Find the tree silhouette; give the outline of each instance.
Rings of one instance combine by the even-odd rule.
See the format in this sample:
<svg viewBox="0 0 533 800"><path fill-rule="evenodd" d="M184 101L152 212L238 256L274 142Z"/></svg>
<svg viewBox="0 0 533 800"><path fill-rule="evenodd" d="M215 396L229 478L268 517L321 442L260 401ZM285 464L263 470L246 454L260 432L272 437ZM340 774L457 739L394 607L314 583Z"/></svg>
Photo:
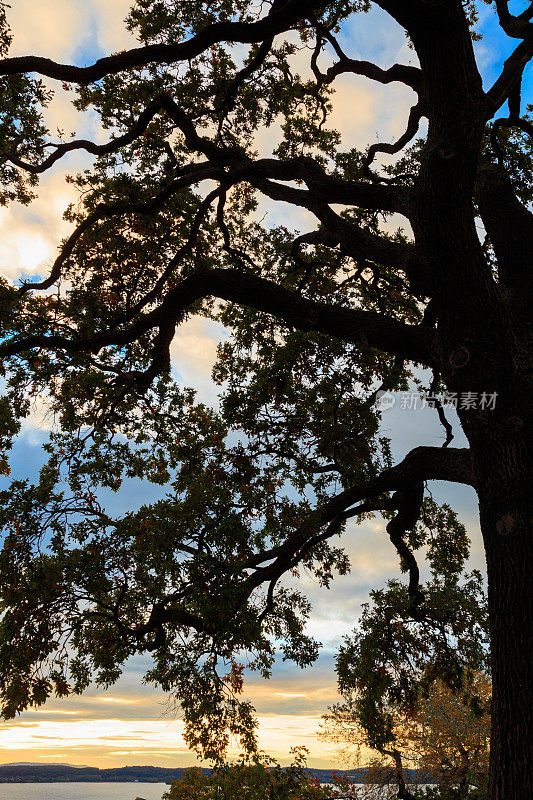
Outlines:
<svg viewBox="0 0 533 800"><path fill-rule="evenodd" d="M472 485L478 494L488 573L493 692L490 800L522 798L532 793L531 666L531 313L531 123L522 108L522 75L533 54L533 3L514 15L505 0L493 3L501 28L516 44L493 85L484 89L474 55L476 4L457 0L276 0L258 5L247 0L137 0L128 20L141 45L80 68L36 56L7 57L10 35L1 4L1 203L31 201L39 176L77 149L96 156L91 169L69 180L80 190L79 202L66 212L75 227L43 281L1 286L1 348L6 390L1 406L2 446L6 451L34 397L45 395L56 421L38 483L15 482L3 496L1 683L7 716L56 692L82 691L94 674L103 685L114 681L131 653L152 651L156 663L148 678L177 693L186 713L189 743L212 754L224 749L228 727L254 749L251 707L239 701L242 652L266 676L274 660L274 642L301 665L312 662L317 650L302 628L309 604L282 579L303 564L326 585L348 560L332 543L347 521L380 511L409 576L407 613L430 620L411 535L422 513L425 482L439 480ZM392 465L387 442L379 433L378 391L406 389L412 363L432 370L431 397L442 389L459 399L458 414L469 448L416 447L400 462ZM395 144L373 143L365 153L343 150L340 136L328 125L337 77L348 74L383 84L400 82L415 94L405 132ZM214 375L223 390L220 413L207 409L170 379L170 349L177 326L193 312L219 319L233 334L221 347ZM337 37L342 24L377 5L405 30L420 64L383 68L345 53ZM107 143L52 138L40 113L50 96L42 78L59 80L78 110L92 109L110 133ZM108 514L99 500L99 486L118 490L123 478L141 477L168 488L166 497L118 519ZM315 230L303 234L263 222L258 197L300 208L316 219ZM261 157L254 135L275 124L280 133L274 152ZM391 167L377 169L378 154L398 157ZM391 231L400 214L413 234ZM417 140L419 122L428 120L427 135Z"/></svg>

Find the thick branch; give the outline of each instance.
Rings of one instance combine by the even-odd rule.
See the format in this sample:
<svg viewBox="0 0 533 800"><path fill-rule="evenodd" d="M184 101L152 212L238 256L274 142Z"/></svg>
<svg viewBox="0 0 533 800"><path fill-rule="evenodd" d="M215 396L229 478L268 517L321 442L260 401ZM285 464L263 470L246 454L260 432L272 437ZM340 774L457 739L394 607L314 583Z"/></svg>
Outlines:
<svg viewBox="0 0 533 800"><path fill-rule="evenodd" d="M181 189L209 178L221 181L228 187L242 180L247 180L272 198L296 203L313 211L329 230L331 242L342 242L344 252L359 258L366 258L416 274L417 285L422 279L416 255L411 245L391 241L367 231L335 214L325 203L324 198L331 202L350 202L365 208L404 208L405 194L401 188L376 186L354 181L344 181L328 174L310 159L296 159L286 162L272 160L246 161L246 168L226 173L217 165L218 157L212 167L208 162L189 165L185 174L175 179L150 201L139 203L119 203L101 204L75 229L62 248L47 278L41 282L23 284L21 293L48 288L59 279L63 266L84 234L93 228L98 221L128 214L155 214L174 195ZM312 192L296 189L264 179L264 174L304 179L312 188ZM221 147L220 160L228 160L227 154ZM242 156L238 153L232 156L237 164Z"/></svg>
<svg viewBox="0 0 533 800"><path fill-rule="evenodd" d="M278 577L285 571L294 565L317 545L336 535L341 532L342 526L349 518L379 511L390 510L394 507L389 499L385 498L375 502L363 503L335 517L329 521L322 516L316 522L318 532L323 525L328 524L323 532L310 535L307 528L304 533L297 531L282 544L252 556L246 560L244 567L255 567L265 562L275 558L276 562L270 566L274 568ZM280 564L284 563L283 570L279 570Z"/></svg>
<svg viewBox="0 0 533 800"><path fill-rule="evenodd" d="M267 603L258 620L263 620L273 606L275 586L280 577L309 554L313 548L340 532L345 521L351 517L386 508L398 508L398 514L388 526L391 539L408 565L410 573L410 592L414 599L419 599L418 566L403 539L404 532L415 524L418 518L423 491L422 480L437 478L471 483L470 454L468 450L444 451L439 448L416 448L396 467L384 471L375 480L341 494L331 500L318 516L309 518L308 523L296 531L281 545L249 559L244 566L254 571L240 586L234 606L227 612L234 614L243 605L258 586L268 582ZM179 604L172 607L170 598L153 606L148 622L133 632L137 638L142 639L151 632L161 630L164 624L182 624L200 631L215 633L219 631ZM354 508L350 508L358 498L372 498L376 500L369 499ZM392 490L397 490L392 499L378 496ZM271 558L273 562L265 566L258 566ZM412 609L416 614L416 603Z"/></svg>
<svg viewBox="0 0 533 800"><path fill-rule="evenodd" d="M366 174L369 174L368 169L370 165L373 161L377 153L396 154L400 152L415 137L418 132L422 117L427 113L425 107L425 103L420 99L417 104L411 107L405 132L399 138L395 143L378 143L371 145L364 160L364 169Z"/></svg>
<svg viewBox="0 0 533 800"><path fill-rule="evenodd" d="M521 42L505 62L501 74L486 94L487 107L486 120L491 119L498 110L508 99L514 90L521 82L524 70L526 66L533 57L533 33L527 39Z"/></svg>
<svg viewBox="0 0 533 800"><path fill-rule="evenodd" d="M395 64L387 69L383 69L369 61L351 59L343 54L343 58L327 69L323 77L323 82L328 85L339 75L348 73L362 76L383 84L388 84L394 82L400 82L408 86L418 93L422 91L424 84L423 73L419 68L400 64Z"/></svg>
<svg viewBox="0 0 533 800"><path fill-rule="evenodd" d="M197 275L190 279L198 282L198 292L203 296L210 295L267 313L301 330L323 333L345 341L372 347L409 359L425 363L432 359L430 351L432 334L425 329L403 323L379 313L348 308L310 300L271 281L249 274L228 270L214 269ZM161 309L162 314L170 313L175 301L179 304L181 291L178 287L166 297Z"/></svg>
<svg viewBox="0 0 533 800"><path fill-rule="evenodd" d="M338 75L348 73L360 75L383 84L388 84L392 82L401 82L410 87L420 95L424 87L424 78L423 73L419 68L406 65L396 64L387 69L383 69L371 62L353 59L347 56L342 49L337 39L323 26L315 22L320 37L324 37L332 46L339 59L336 63L327 69L325 73L321 73L316 62L316 57L313 58L313 68L319 84L330 84ZM316 44L320 50L320 38Z"/></svg>
<svg viewBox="0 0 533 800"><path fill-rule="evenodd" d="M378 152L393 154L400 152L414 137L418 131L420 120L426 112L426 86L423 72L419 68L404 65L396 64L388 69L384 70L371 62L351 59L345 54L335 37L321 26L317 24L319 35L315 52L311 60L313 71L317 79L318 87L331 84L338 75L348 73L361 75L383 84L387 84L396 81L401 82L413 89L418 94L418 102L411 109L406 131L395 144L376 144L371 147L363 164L364 173L369 177L373 177L369 172L368 168ZM322 74L317 63L317 57L321 46L322 36L330 42L340 60Z"/></svg>
<svg viewBox="0 0 533 800"><path fill-rule="evenodd" d="M183 188L205 179L220 177L220 171L208 164L190 165L188 174L173 181L151 200L143 203L120 203L100 204L74 231L65 243L54 263L48 277L39 283L24 283L20 290L21 294L34 290L42 290L47 289L59 279L63 266L72 253L82 236L100 220L131 214L149 215L155 213L163 207L166 201Z"/></svg>
<svg viewBox="0 0 533 800"><path fill-rule="evenodd" d="M395 492L392 499L397 505L397 514L387 523L387 529L390 539L408 570L409 574L408 592L410 600L410 613L413 619L419 620L423 618L423 613L420 608L424 596L420 588L420 572L416 558L404 538L407 533L414 528L420 516L424 493L424 482L416 481L403 490Z"/></svg>
<svg viewBox="0 0 533 800"><path fill-rule="evenodd" d="M380 475L364 484L349 488L332 499L327 507L327 513L334 516L353 504L387 491L399 491L407 489L414 484L431 480L440 480L473 485L473 475L470 450L465 448L445 448L420 446L410 451L401 463L383 471Z"/></svg>
<svg viewBox="0 0 533 800"><path fill-rule="evenodd" d="M245 179L271 197L296 203L312 210L356 256L372 258L385 264L405 268L407 263L414 269L412 247L390 241L365 231L334 214L325 203L339 203L355 205L373 210L394 211L407 214L409 192L401 187L371 185L361 181L347 181L328 173L310 157L301 157L283 161L272 159L252 160L241 148L221 146L198 134L190 117L166 94L162 94L147 107L127 133L101 146L84 140L58 146L55 152L39 165L27 164L13 155L4 157L30 172L42 172L50 167L67 152L83 148L96 155L114 151L132 142L143 133L150 121L158 111L164 110L182 132L189 148L205 155L212 164L192 164L178 171L179 176L153 199L144 203L124 203L102 204L80 224L67 241L53 266L49 277L40 283L30 285L32 289L47 289L59 278L63 265L84 233L92 228L98 220L123 214L136 213L142 214L155 213L181 187L190 185L206 178L218 179L227 187ZM271 178L305 181L308 191L270 182ZM221 167L232 168L232 172L222 172ZM30 284L26 284L21 291L29 291Z"/></svg>
<svg viewBox="0 0 533 800"><path fill-rule="evenodd" d="M179 61L193 59L213 45L222 42L230 42L252 44L271 38L277 34L290 29L311 11L316 10L325 5L324 0L287 0L274 3L270 12L266 17L255 22L218 22L210 25L187 41L175 44L154 44L130 50L100 59L90 66L84 67L60 64L49 59L36 56L28 56L9 58L0 61L0 75L9 75L33 72L62 81L86 85L100 80L107 75L115 74L125 70L146 66L151 63L170 64Z"/></svg>
<svg viewBox="0 0 533 800"><path fill-rule="evenodd" d="M35 335L5 343L0 346L0 355L9 356L35 348L41 348L52 351L79 352L87 351L96 352L103 347L129 344L151 329L165 330L164 342L172 338L176 324L185 312L198 300L210 296L237 303L270 314L300 330L320 332L356 344L373 347L407 359L427 364L432 364L431 346L433 332L426 328L405 324L379 313L348 308L309 300L272 282L253 275L231 270L216 269L207 271L199 270L168 292L161 306L147 314L130 327L121 331L105 332L86 339L78 339L74 330L70 337Z"/></svg>
<svg viewBox="0 0 533 800"><path fill-rule="evenodd" d="M16 151L4 154L2 158L32 174L40 174L51 168L54 164L66 154L80 149L95 155L103 155L115 152L121 147L129 145L142 135L157 112L163 108L168 99L166 95L157 98L149 104L129 130L124 135L116 137L105 143L100 145L88 140L76 140L71 142L54 145L54 151L39 164L27 162L17 156Z"/></svg>
<svg viewBox="0 0 533 800"><path fill-rule="evenodd" d="M312 212L332 235L341 243L342 252L357 259L364 259L405 272L410 280L412 289L415 294L427 296L431 293L428 283L425 266L416 249L413 245L390 240L367 230L334 212L324 199L325 193L307 191L288 186L251 174L248 177L249 182L270 198L306 208ZM366 189L395 189L390 186L367 186L362 183L357 190L366 187L361 196L366 193ZM368 191L367 198L372 197L372 192Z"/></svg>
<svg viewBox="0 0 533 800"><path fill-rule="evenodd" d="M361 181L347 180L329 174L311 157L302 157L283 161L272 159L263 159L256 162L250 162L251 182L253 177L285 181L294 180L302 180L311 192L307 194L295 189L296 194L286 194L286 198L292 197L298 204L313 210L312 206L326 203L352 205L378 211L392 211L408 215L409 191L406 187L378 186ZM265 193L272 197L275 189L271 189L271 195L265 189ZM279 199L286 199L280 194Z"/></svg>
<svg viewBox="0 0 533 800"><path fill-rule="evenodd" d="M421 618L420 605L423 599L419 584L419 569L415 557L404 540L405 533L413 528L419 517L423 497L424 481L435 478L467 483L472 483L470 452L466 450L444 451L439 448L420 447L414 450L398 465L381 473L375 480L345 491L330 500L318 517L293 534L281 545L248 560L247 566L255 566L272 558L273 562L267 566L259 568L251 577L251 581L256 587L266 580L270 581L269 593L271 602L274 587L281 575L301 561L314 547L340 533L343 525L348 518L373 511L395 508L398 512L386 527L393 544L409 570L409 594L411 598L411 615L416 619ZM394 490L393 498L379 496ZM443 452L447 455L443 460L438 458ZM360 505L350 508L356 502L364 501Z"/></svg>
<svg viewBox="0 0 533 800"><path fill-rule="evenodd" d="M496 0L496 8L500 25L506 34L512 38L524 39L533 34L533 25L530 20L533 16L533 2L525 11L518 15L511 14L509 10L509 0Z"/></svg>
<svg viewBox="0 0 533 800"><path fill-rule="evenodd" d="M533 282L533 267L532 263L533 243L533 214L516 198L511 181L504 168L495 164L486 164L478 171L477 190L478 204L482 220L497 258L499 279L505 285L513 287L531 287Z"/></svg>

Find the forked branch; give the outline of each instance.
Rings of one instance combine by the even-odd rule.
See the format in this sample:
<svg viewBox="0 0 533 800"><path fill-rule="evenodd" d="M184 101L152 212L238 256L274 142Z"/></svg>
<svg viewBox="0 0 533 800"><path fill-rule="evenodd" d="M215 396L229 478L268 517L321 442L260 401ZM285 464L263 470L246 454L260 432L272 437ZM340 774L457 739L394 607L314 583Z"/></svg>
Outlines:
<svg viewBox="0 0 533 800"><path fill-rule="evenodd" d="M382 471L380 475L364 484L348 488L331 500L328 506L328 513L333 516L354 504L385 491L404 491L415 484L431 480L440 480L473 485L473 473L470 450L466 448L446 448L421 446L410 451L400 463Z"/></svg>
<svg viewBox="0 0 533 800"><path fill-rule="evenodd" d="M504 31L509 37L523 39L533 35L533 24L530 22L533 17L533 3L530 3L528 7L521 14L513 15L509 10L509 0L496 0L496 8L500 25Z"/></svg>

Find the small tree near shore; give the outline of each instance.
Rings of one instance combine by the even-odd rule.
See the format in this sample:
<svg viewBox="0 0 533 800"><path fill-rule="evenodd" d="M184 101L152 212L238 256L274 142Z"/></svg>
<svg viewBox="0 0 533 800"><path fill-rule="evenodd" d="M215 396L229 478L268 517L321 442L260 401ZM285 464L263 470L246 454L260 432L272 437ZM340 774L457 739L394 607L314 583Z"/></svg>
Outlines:
<svg viewBox="0 0 533 800"><path fill-rule="evenodd" d="M472 795L472 789L486 789L489 761L491 685L486 675L478 674L473 678L471 689L476 697L475 705L454 693L442 683L433 684L426 697L420 699L412 712L394 710L391 742L368 760L364 781L367 787L364 796L370 799L384 797L383 790L388 788L390 797L408 798L412 792L408 789L410 768L418 770L417 782L436 785L438 791L435 796L443 799L464 800ZM339 744L345 756L363 751L368 752L368 734L362 727L355 707L348 702L333 708L325 717L321 738Z"/></svg>

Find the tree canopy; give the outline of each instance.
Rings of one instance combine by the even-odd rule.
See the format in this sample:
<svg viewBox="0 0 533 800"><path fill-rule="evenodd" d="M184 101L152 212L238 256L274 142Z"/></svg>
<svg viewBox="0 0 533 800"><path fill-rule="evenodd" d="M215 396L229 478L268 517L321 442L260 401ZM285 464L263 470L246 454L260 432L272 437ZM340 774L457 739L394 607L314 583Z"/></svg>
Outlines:
<svg viewBox="0 0 533 800"><path fill-rule="evenodd" d="M258 757L253 764L243 760L230 765L220 765L208 775L199 768L190 768L184 771L181 779L173 783L169 792L164 795L163 800L207 800L214 795L222 800L299 800L323 800L331 795L331 791L321 785L305 771L308 752L306 748L298 747L291 750L292 764L284 769L274 762Z"/></svg>
<svg viewBox="0 0 533 800"><path fill-rule="evenodd" d="M9 57L8 7L1 2L0 203L32 201L41 175L79 150L94 157L91 166L69 180L80 196L65 214L74 227L42 281L1 284L0 314L4 393L0 406L2 471L8 473L8 451L35 397L46 402L53 424L38 481L15 481L2 495L0 682L6 716L96 682L111 685L132 653L152 653L154 664L146 679L177 695L185 713L188 743L210 757L222 753L232 732L251 753L255 746L253 709L240 699L245 664L268 677L277 651L303 666L314 662L318 646L304 630L310 603L283 578L304 567L324 586L350 566L335 540L346 524L380 512L409 579L400 603L385 619L407 651L411 643L399 624L404 616L426 626L438 676L460 684L465 667L452 644L476 624L474 583L461 581L463 532L453 513L423 500L428 480L471 484L478 494L488 569L494 703L490 799L514 800L531 786L531 663L526 660L533 606L529 568L531 561L531 258L533 235L530 122L522 76L533 54L533 3L515 13L504 0L489 4L514 48L492 85L483 87L474 52L478 4L454 0L278 0L258 4L249 0L136 0L126 23L140 45L84 66L61 64L37 55ZM414 94L404 134L394 143L371 143L366 151L347 149L331 123L337 78L350 73L381 84L400 83ZM380 392L407 389L414 366L429 369L428 392L445 427L445 447L414 447L401 462L393 463L389 440L380 432ZM212 373L221 393L219 409L207 408L171 376L171 346L178 326L193 313L218 321L229 331ZM385 67L353 57L339 34L375 5L406 30L415 63ZM76 110L95 113L108 139L101 143L50 133L44 115L52 80L57 91L71 92ZM161 500L119 516L110 515L99 498L102 488L119 492L124 479L142 479L162 487ZM310 232L267 223L264 201L299 208L315 221ZM469 448L449 447L452 435L438 392L475 399L457 410ZM420 674L382 664L389 694L403 697L420 689ZM444 585L422 586L415 551L430 547ZM261 152L258 133L274 131L271 152Z"/></svg>

